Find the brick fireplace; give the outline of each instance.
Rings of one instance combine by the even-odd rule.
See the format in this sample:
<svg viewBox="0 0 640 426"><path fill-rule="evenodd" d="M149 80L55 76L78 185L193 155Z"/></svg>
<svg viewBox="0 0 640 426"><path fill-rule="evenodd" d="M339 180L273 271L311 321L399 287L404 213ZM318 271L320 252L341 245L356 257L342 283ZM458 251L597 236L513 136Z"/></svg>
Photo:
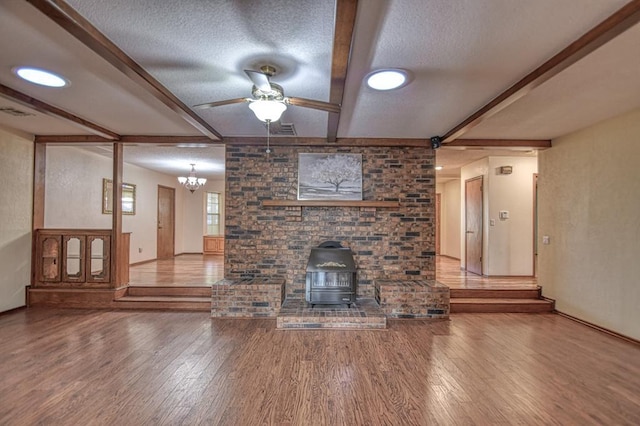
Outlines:
<svg viewBox="0 0 640 426"><path fill-rule="evenodd" d="M305 290L305 269L311 248L326 240L338 241L351 248L358 266L358 296L373 298L375 279L404 280L433 280L435 276L435 191L434 150L426 147L330 147L276 146L268 157L264 151L264 147L228 145L226 151L225 254L225 278L232 279L272 276L283 277L286 284L285 293L287 297L303 299ZM363 200L397 201L398 207L268 207L261 204L265 200L297 200L298 153L333 153L362 153L363 173Z"/></svg>

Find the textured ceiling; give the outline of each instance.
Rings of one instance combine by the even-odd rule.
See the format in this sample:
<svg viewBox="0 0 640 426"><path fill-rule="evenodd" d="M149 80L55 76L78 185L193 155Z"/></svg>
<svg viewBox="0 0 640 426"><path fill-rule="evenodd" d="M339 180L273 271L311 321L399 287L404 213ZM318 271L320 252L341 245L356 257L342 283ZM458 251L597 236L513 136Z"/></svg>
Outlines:
<svg viewBox="0 0 640 426"><path fill-rule="evenodd" d="M628 0L359 0L337 137L348 138L425 138L443 134L626 4ZM282 85L287 95L329 102L336 7L335 0L186 0L179 2L164 0L69 0L69 4L188 107L196 104L250 96L251 83L242 71L268 63L277 67L278 73L272 80ZM122 135L203 136L199 131L124 72L109 63L25 0L0 1L0 83ZM640 25L634 26L465 134L462 138L520 139L555 138L640 106ZM192 111L225 137L265 137L265 129L244 103ZM85 135L89 132L0 97L0 107L18 108L36 115L18 118L0 113L0 127L37 135ZM294 124L299 137L326 138L328 113L291 105L281 121ZM26 63L60 72L73 83L66 89L48 89L24 83L12 74L11 68ZM412 76L408 85L396 91L376 92L363 85L364 76L374 69L389 67L405 68ZM442 152L439 159L459 164L468 154L453 150ZM144 157L147 147L138 146L128 154L130 159ZM166 146L157 154L188 161ZM40 2L61 4L61 0L44 0Z"/></svg>
<svg viewBox="0 0 640 426"><path fill-rule="evenodd" d="M197 131L176 116L173 112L135 84L125 75L117 71L105 61L97 56L73 37L59 28L54 22L23 1L8 1L0 3L0 83L111 130L121 134L180 135L200 135ZM26 65L45 68L63 74L72 84L64 89L40 87L23 81L11 72L12 67ZM52 126L46 134L66 134L66 130ZM72 134L86 134L86 131L76 129ZM4 105L4 100L0 98L0 107Z"/></svg>
<svg viewBox="0 0 640 426"><path fill-rule="evenodd" d="M353 57L350 65L347 96L344 106L351 114L350 118L341 121L339 135L353 137L398 137L417 138L443 134L495 97L623 5L626 1L576 0L467 0L445 1L406 0L393 2L374 0L366 2L367 6L359 11ZM397 67L410 70L414 81L397 92L377 92L360 84L371 69ZM527 134L519 134L516 138L530 139Z"/></svg>
<svg viewBox="0 0 640 426"><path fill-rule="evenodd" d="M334 20L334 2L325 0L219 1L182 0L176 8L174 2L147 0L132 1L128 0L71 0L70 4L91 21L122 49L188 105L242 97L250 97L252 84L242 70L247 69L258 70L261 65L269 64L275 66L277 73L272 82L282 85L286 95L327 101L329 96ZM234 104L197 112L223 135L238 136L265 135L265 129L245 104ZM283 122L294 123L298 134L311 137L325 137L327 125L327 114L319 111L290 106L283 116Z"/></svg>
<svg viewBox="0 0 640 426"><path fill-rule="evenodd" d="M146 145L142 146L126 145L124 149L124 162L144 168L173 176L187 176L191 168L190 164L195 164L197 176L211 179L224 180L225 147L221 146L216 146L197 144L183 144L178 146L168 146ZM112 159L112 149L111 145L92 144L83 146L83 149Z"/></svg>
<svg viewBox="0 0 640 426"><path fill-rule="evenodd" d="M552 139L563 135L570 129L580 129L636 108L640 108L640 23L608 43L606 48L598 49L504 110L489 118L466 134L464 138L518 138L525 134L528 139Z"/></svg>

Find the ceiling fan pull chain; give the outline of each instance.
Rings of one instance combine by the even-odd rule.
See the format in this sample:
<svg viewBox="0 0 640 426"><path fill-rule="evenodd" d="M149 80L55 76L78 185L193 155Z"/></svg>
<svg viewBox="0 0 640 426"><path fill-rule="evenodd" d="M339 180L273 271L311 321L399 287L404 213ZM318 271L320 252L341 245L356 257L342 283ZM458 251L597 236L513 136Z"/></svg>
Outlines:
<svg viewBox="0 0 640 426"><path fill-rule="evenodd" d="M270 147L270 121L272 120L266 120L267 128L267 147L266 152L268 156L271 152Z"/></svg>

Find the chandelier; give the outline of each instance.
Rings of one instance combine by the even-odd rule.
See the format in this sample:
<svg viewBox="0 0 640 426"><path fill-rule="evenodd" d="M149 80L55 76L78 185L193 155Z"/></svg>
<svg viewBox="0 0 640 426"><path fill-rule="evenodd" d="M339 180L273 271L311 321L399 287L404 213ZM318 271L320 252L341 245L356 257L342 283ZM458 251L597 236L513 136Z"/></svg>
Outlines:
<svg viewBox="0 0 640 426"><path fill-rule="evenodd" d="M191 170L188 177L179 177L177 178L180 184L182 185L192 193L198 189L206 183L207 179L203 178L197 178L195 173L195 164L191 162Z"/></svg>

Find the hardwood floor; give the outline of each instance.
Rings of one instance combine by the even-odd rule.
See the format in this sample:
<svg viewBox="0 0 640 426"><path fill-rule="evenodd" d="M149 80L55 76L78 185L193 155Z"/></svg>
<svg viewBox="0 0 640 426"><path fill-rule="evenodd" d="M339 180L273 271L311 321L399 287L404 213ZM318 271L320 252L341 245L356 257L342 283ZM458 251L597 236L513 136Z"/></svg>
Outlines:
<svg viewBox="0 0 640 426"><path fill-rule="evenodd" d="M460 269L460 261L450 258L442 256L436 256L436 279L451 288L470 289L534 289L538 286L536 277L486 277L467 272Z"/></svg>
<svg viewBox="0 0 640 426"><path fill-rule="evenodd" d="M252 425L263 424L286 425L514 425L606 425L640 424L640 348L557 315L487 314L457 314L449 321L390 321L387 331L277 331L274 320L213 320L205 313L66 310L40 309L22 310L0 317L0 425Z"/></svg>
<svg viewBox="0 0 640 426"><path fill-rule="evenodd" d="M205 256L197 254L185 254L173 258L136 265L130 267L130 286L190 287L210 286L219 280L224 278L224 256ZM460 270L460 261L442 256L436 256L436 276L438 280L452 288L479 288L490 289L495 288L524 289L537 288L537 279L533 277L483 277Z"/></svg>
<svg viewBox="0 0 640 426"><path fill-rule="evenodd" d="M214 283L224 278L224 257L219 255L183 254L173 258L154 261L130 267L130 286L161 287L209 287Z"/></svg>

